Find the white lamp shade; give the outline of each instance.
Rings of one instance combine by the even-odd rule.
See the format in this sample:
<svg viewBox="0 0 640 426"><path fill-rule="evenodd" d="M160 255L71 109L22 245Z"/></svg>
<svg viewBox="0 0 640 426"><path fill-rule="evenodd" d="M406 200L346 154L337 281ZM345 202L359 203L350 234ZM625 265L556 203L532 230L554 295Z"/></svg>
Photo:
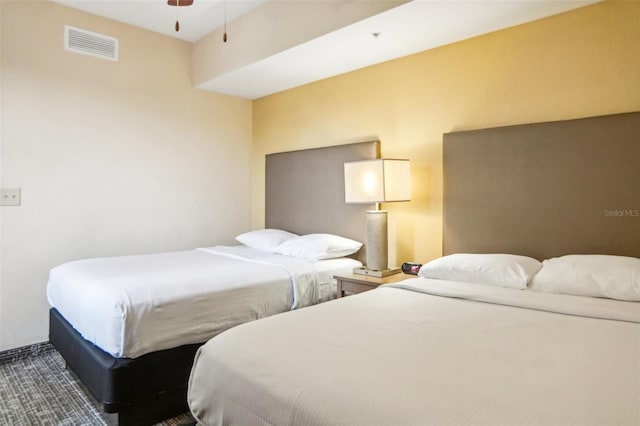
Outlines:
<svg viewBox="0 0 640 426"><path fill-rule="evenodd" d="M411 192L409 160L385 159L378 159L344 163L345 179L345 203L374 203L400 201L409 201Z"/></svg>

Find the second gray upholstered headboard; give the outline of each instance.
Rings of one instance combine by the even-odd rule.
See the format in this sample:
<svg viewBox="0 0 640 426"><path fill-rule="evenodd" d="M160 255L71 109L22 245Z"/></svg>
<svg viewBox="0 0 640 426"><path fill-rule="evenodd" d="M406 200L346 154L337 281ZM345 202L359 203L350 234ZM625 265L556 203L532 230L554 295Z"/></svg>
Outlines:
<svg viewBox="0 0 640 426"><path fill-rule="evenodd" d="M380 158L380 141L366 142L271 154L266 156L265 195L265 227L270 228L282 229L299 234L320 233L331 233L353 239L364 243L366 238L366 212L368 205L345 204L344 183L344 162ZM365 252L364 246L357 255L358 260L364 260Z"/></svg>
<svg viewBox="0 0 640 426"><path fill-rule="evenodd" d="M634 112L589 118L450 133L444 135L444 254L459 252L491 253L499 252L527 255L541 259L568 254L607 254L640 257L640 113Z"/></svg>

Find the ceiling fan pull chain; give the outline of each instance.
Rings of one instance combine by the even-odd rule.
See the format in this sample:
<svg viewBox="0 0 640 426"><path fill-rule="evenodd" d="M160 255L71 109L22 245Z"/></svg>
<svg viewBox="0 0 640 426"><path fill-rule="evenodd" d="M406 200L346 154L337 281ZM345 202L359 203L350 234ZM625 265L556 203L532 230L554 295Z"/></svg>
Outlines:
<svg viewBox="0 0 640 426"><path fill-rule="evenodd" d="M189 6L193 4L193 0L167 0L167 5L176 7L176 15L175 32L179 32L180 27L179 20L179 8L183 6Z"/></svg>
<svg viewBox="0 0 640 426"><path fill-rule="evenodd" d="M224 7L224 27L223 42L226 43L228 38L227 35L227 1L225 0Z"/></svg>
<svg viewBox="0 0 640 426"><path fill-rule="evenodd" d="M180 0L177 0L176 3L176 16L175 31L178 32L179 32L180 27L179 20L179 12Z"/></svg>

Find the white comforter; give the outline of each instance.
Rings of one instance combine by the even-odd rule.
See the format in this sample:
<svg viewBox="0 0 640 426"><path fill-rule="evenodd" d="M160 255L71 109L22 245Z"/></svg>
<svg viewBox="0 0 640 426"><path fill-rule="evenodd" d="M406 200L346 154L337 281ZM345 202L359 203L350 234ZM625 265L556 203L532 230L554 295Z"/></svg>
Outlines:
<svg viewBox="0 0 640 426"><path fill-rule="evenodd" d="M337 259L327 262L312 263L301 259L271 254L241 246L226 247L219 246L188 251L147 255L88 259L66 263L51 270L47 290L50 305L58 310L82 336L113 356L134 358L150 352L192 343L200 343L235 325L317 302L319 281L327 279L327 274L349 271L360 263L352 259Z"/></svg>
<svg viewBox="0 0 640 426"><path fill-rule="evenodd" d="M191 375L188 399L192 412L200 424L313 425L640 425L640 303L540 293L418 278L306 309L246 324L216 336L199 350Z"/></svg>

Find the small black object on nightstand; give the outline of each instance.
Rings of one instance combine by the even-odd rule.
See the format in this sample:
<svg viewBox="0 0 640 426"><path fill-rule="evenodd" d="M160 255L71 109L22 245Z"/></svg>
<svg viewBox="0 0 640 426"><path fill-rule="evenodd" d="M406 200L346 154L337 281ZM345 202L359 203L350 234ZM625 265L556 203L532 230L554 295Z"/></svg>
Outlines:
<svg viewBox="0 0 640 426"><path fill-rule="evenodd" d="M401 269L403 273L408 274L417 275L422 265L422 264L411 262L406 262L402 264Z"/></svg>

